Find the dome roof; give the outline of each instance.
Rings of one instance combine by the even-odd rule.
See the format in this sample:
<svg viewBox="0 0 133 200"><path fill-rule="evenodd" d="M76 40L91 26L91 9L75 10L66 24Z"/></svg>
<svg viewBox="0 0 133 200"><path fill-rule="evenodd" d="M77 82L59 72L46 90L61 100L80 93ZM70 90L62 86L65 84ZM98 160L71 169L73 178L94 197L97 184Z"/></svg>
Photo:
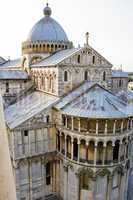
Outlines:
<svg viewBox="0 0 133 200"><path fill-rule="evenodd" d="M32 42L39 41L46 41L63 42L69 42L68 39L68 38L65 32L58 22L57 22L52 18L51 17L52 10L51 9L48 5L44 8L44 13L45 17L44 17L33 26L32 30L31 30L27 39L29 41L34 41Z"/></svg>

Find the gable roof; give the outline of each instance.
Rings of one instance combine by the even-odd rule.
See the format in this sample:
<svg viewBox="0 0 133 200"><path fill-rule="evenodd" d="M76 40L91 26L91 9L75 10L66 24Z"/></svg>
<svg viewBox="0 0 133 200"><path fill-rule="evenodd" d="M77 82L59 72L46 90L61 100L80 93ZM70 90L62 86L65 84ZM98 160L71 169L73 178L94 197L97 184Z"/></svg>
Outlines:
<svg viewBox="0 0 133 200"><path fill-rule="evenodd" d="M43 92L36 91L31 94L27 96L23 99L5 109L5 116L6 122L10 129L13 129L17 127L37 114L46 109L50 107L56 102L57 102L59 98L54 96L43 93Z"/></svg>
<svg viewBox="0 0 133 200"><path fill-rule="evenodd" d="M56 52L48 57L43 59L40 61L32 65L31 66L31 67L35 67L36 69L36 67L55 66L59 64L65 60L66 59L74 55L82 50L83 50L87 48L91 49L96 54L101 57L112 67L112 64L100 54L94 49L90 46L87 47L75 48L63 50L59 50L61 51Z"/></svg>
<svg viewBox="0 0 133 200"><path fill-rule="evenodd" d="M60 101L56 106L54 107L61 110L63 114L67 114L73 116L91 118L124 118L129 116L125 112L127 108L127 104L116 96L99 85L98 84L94 84L92 85L88 82L84 84L79 88L79 92L78 96L75 90L74 92L69 94ZM75 94L74 96L73 98L73 94ZM87 86L88 83L88 88Z"/></svg>
<svg viewBox="0 0 133 200"><path fill-rule="evenodd" d="M49 66L53 66L57 65L66 59L80 51L82 48L71 48L73 49L68 49L59 51L48 57L35 64L31 65L31 67L42 67Z"/></svg>

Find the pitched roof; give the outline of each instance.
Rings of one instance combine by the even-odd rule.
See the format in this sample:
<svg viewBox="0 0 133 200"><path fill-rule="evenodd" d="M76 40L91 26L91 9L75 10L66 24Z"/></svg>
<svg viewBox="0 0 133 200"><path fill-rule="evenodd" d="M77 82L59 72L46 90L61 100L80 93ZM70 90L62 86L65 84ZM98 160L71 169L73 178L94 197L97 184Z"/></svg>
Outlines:
<svg viewBox="0 0 133 200"><path fill-rule="evenodd" d="M115 78L121 78L119 77L124 78L128 78L128 73L120 70L113 70L112 73L112 77Z"/></svg>
<svg viewBox="0 0 133 200"><path fill-rule="evenodd" d="M81 48L75 48L71 49L63 50L57 52L50 56L46 58L35 64L31 65L31 67L41 67L50 66L54 66L60 63L64 60L68 58L81 50Z"/></svg>
<svg viewBox="0 0 133 200"><path fill-rule="evenodd" d="M127 104L116 96L114 95L110 92L100 86L101 85L96 84L90 85L88 82L88 89L87 87L87 83L83 84L79 89L80 92L79 92L78 96L74 90L75 94L73 98L73 94L71 93L62 99L61 102L57 103L56 108L61 110L63 114L67 114L73 116L91 118L123 118L127 117L127 114L125 114L125 109L127 108ZM83 90L80 89L82 88Z"/></svg>
<svg viewBox="0 0 133 200"><path fill-rule="evenodd" d="M54 103L58 101L59 98L51 95L46 94L42 92L37 91L27 96L23 99L5 109L5 116L6 122L10 129L13 129L17 127L21 124L23 123L37 114L53 105Z"/></svg>
<svg viewBox="0 0 133 200"><path fill-rule="evenodd" d="M1 68L11 68L14 67L12 68L17 67L15 68L21 67L21 59L19 58L20 59L9 60L3 63L0 67Z"/></svg>
<svg viewBox="0 0 133 200"><path fill-rule="evenodd" d="M0 70L0 80L14 80L12 79L17 80L28 79L28 75L25 71L19 70Z"/></svg>
<svg viewBox="0 0 133 200"><path fill-rule="evenodd" d="M0 66L6 62L6 60L4 58L0 57Z"/></svg>

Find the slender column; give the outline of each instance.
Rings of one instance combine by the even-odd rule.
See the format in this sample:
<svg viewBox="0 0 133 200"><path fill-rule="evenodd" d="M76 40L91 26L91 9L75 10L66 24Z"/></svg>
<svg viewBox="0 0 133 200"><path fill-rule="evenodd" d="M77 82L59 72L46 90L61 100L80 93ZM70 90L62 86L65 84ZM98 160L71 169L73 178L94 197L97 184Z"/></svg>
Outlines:
<svg viewBox="0 0 133 200"><path fill-rule="evenodd" d="M30 130L28 133L28 146L29 156L31 153L31 136L30 138L31 134L30 136Z"/></svg>
<svg viewBox="0 0 133 200"><path fill-rule="evenodd" d="M73 132L74 128L74 118L72 116L71 118L72 130Z"/></svg>
<svg viewBox="0 0 133 200"><path fill-rule="evenodd" d="M105 163L106 150L106 143L104 143L103 148L103 156L102 165L106 164Z"/></svg>
<svg viewBox="0 0 133 200"><path fill-rule="evenodd" d="M131 119L131 126L133 129L133 119Z"/></svg>
<svg viewBox="0 0 133 200"><path fill-rule="evenodd" d="M44 158L42 156L41 161L41 168L42 172L41 170L42 176L42 195L44 198L45 194L45 171L44 162Z"/></svg>
<svg viewBox="0 0 133 200"><path fill-rule="evenodd" d="M80 133L81 129L81 126L80 117L78 120L78 130Z"/></svg>
<svg viewBox="0 0 133 200"><path fill-rule="evenodd" d="M125 141L124 150L124 160L126 160L126 156L127 146L127 141Z"/></svg>
<svg viewBox="0 0 133 200"><path fill-rule="evenodd" d="M67 136L65 134L65 157L67 157Z"/></svg>
<svg viewBox="0 0 133 200"><path fill-rule="evenodd" d="M107 135L108 124L106 119L105 128L105 135Z"/></svg>
<svg viewBox="0 0 133 200"><path fill-rule="evenodd" d="M129 129L129 120L128 118L127 127L127 132Z"/></svg>
<svg viewBox="0 0 133 200"><path fill-rule="evenodd" d="M119 148L119 150L118 160L119 164L121 161L121 157L122 145L122 141L120 141Z"/></svg>
<svg viewBox="0 0 133 200"><path fill-rule="evenodd" d="M111 200L112 186L112 184L113 178L111 174L108 178L108 184L107 188L108 186L107 191L107 200Z"/></svg>
<svg viewBox="0 0 133 200"><path fill-rule="evenodd" d="M65 181L64 188L64 200L68 200L68 166L64 166L64 183Z"/></svg>
<svg viewBox="0 0 133 200"><path fill-rule="evenodd" d="M124 123L122 119L121 126L121 133L123 133L123 127Z"/></svg>
<svg viewBox="0 0 133 200"><path fill-rule="evenodd" d="M113 131L114 136L116 132L116 124L117 120L115 120L114 122Z"/></svg>
<svg viewBox="0 0 133 200"><path fill-rule="evenodd" d="M113 141L112 146L112 164L113 162L113 154L115 145L115 141Z"/></svg>
<svg viewBox="0 0 133 200"><path fill-rule="evenodd" d="M60 139L60 154L62 150L62 142L61 131L59 135Z"/></svg>
<svg viewBox="0 0 133 200"><path fill-rule="evenodd" d="M32 168L31 170L32 166L32 163L30 159L29 162L29 191L30 199L32 199Z"/></svg>
<svg viewBox="0 0 133 200"><path fill-rule="evenodd" d="M86 163L88 160L88 150L89 142L87 140L86 145Z"/></svg>
<svg viewBox="0 0 133 200"><path fill-rule="evenodd" d="M94 167L96 165L97 157L97 143L96 141L94 148Z"/></svg>
<svg viewBox="0 0 133 200"><path fill-rule="evenodd" d="M96 135L98 135L98 127L99 129L98 119L96 122Z"/></svg>
<svg viewBox="0 0 133 200"><path fill-rule="evenodd" d="M68 126L67 115L66 117L65 115L65 121L66 129Z"/></svg>
<svg viewBox="0 0 133 200"><path fill-rule="evenodd" d="M73 161L73 144L74 140L75 139L71 138L71 158Z"/></svg>
<svg viewBox="0 0 133 200"><path fill-rule="evenodd" d="M78 140L78 162L80 162L80 140Z"/></svg>

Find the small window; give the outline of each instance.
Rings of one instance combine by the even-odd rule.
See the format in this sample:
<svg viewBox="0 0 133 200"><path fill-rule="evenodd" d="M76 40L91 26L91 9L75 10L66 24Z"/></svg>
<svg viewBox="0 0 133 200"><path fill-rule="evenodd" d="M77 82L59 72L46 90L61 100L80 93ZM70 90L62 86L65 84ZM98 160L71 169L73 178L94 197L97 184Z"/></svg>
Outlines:
<svg viewBox="0 0 133 200"><path fill-rule="evenodd" d="M104 70L103 75L103 81L106 81L106 72Z"/></svg>
<svg viewBox="0 0 133 200"><path fill-rule="evenodd" d="M120 78L119 83L119 87L122 87L122 80Z"/></svg>
<svg viewBox="0 0 133 200"><path fill-rule="evenodd" d="M46 117L46 123L49 123L50 122L50 118L48 114Z"/></svg>
<svg viewBox="0 0 133 200"><path fill-rule="evenodd" d="M64 127L66 124L66 118L63 114L62 117L62 123Z"/></svg>
<svg viewBox="0 0 133 200"><path fill-rule="evenodd" d="M68 80L68 72L66 70L64 73L64 81L67 82Z"/></svg>
<svg viewBox="0 0 133 200"><path fill-rule="evenodd" d="M88 80L88 73L89 72L85 71L84 76L84 80Z"/></svg>
<svg viewBox="0 0 133 200"><path fill-rule="evenodd" d="M95 57L94 55L92 61L94 65L95 63Z"/></svg>
<svg viewBox="0 0 133 200"><path fill-rule="evenodd" d="M28 135L28 130L24 130L24 136L27 137Z"/></svg>
<svg viewBox="0 0 133 200"><path fill-rule="evenodd" d="M78 55L78 63L80 63L80 55Z"/></svg>
<svg viewBox="0 0 133 200"><path fill-rule="evenodd" d="M51 183L51 172L50 167L51 169L50 164L50 163L49 161L46 165L46 185L50 185Z"/></svg>
<svg viewBox="0 0 133 200"><path fill-rule="evenodd" d="M9 93L9 84L10 83L6 82L6 93Z"/></svg>

